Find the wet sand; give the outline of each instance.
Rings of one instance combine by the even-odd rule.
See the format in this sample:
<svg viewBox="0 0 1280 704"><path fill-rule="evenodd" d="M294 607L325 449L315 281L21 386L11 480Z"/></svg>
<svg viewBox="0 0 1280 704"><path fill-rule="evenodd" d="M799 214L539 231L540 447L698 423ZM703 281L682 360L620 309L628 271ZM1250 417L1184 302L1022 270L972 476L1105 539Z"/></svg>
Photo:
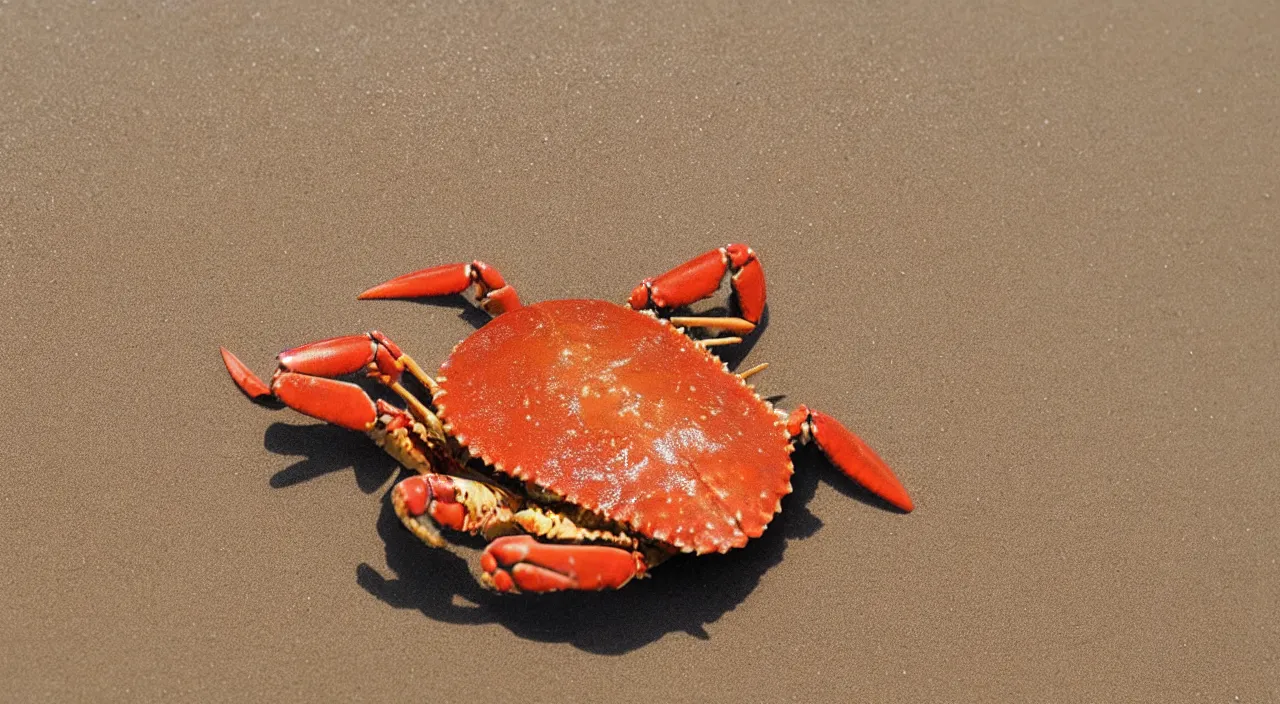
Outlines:
<svg viewBox="0 0 1280 704"><path fill-rule="evenodd" d="M3 485L0 489L0 699L495 701L1280 701L1280 366L1280 238L1276 213L1280 198L1280 16L1270 3L894 5L346 5L288 1L261 7L250 3L82 6L17 1L0 7L0 369ZM452 552L426 550L396 524L386 498L396 468L363 437L248 402L230 383L216 353L225 344L262 374L280 349L318 338L380 328L431 367L484 318L464 303L356 302L354 294L391 276L436 263L482 259L498 267L528 302L569 296L623 300L635 283L708 249L740 240L759 251L770 283L767 325L731 363L772 365L752 381L786 408L803 403L843 419L894 466L918 505L910 516L884 509L809 450L798 454L795 491L763 538L727 556L672 561L621 592L504 600L476 586L474 541Z"/></svg>

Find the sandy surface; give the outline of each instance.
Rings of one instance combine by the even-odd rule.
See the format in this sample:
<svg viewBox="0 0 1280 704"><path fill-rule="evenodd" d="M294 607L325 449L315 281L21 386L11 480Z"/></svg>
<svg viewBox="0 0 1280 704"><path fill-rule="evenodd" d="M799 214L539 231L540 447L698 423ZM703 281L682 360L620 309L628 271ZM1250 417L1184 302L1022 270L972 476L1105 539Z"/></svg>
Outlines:
<svg viewBox="0 0 1280 704"><path fill-rule="evenodd" d="M0 3L0 428L0 699L510 701L1264 701L1280 701L1280 321L1280 15L1271 2L1051 3L1030 11L999 3L643 5L285 2L271 3ZM895 466L919 505L911 516L883 510L811 453L800 455L794 493L764 538L729 556L672 562L619 594L500 600L474 586L468 554L427 551L395 524L385 497L395 468L362 437L251 404L234 390L216 356L223 343L264 374L278 350L312 339L379 328L433 365L473 328L466 307L354 301L355 292L405 270L478 256L499 267L527 300L589 296L621 301L638 280L727 241L747 241L763 256L771 288L768 326L740 363L772 362L759 388L845 419Z"/></svg>

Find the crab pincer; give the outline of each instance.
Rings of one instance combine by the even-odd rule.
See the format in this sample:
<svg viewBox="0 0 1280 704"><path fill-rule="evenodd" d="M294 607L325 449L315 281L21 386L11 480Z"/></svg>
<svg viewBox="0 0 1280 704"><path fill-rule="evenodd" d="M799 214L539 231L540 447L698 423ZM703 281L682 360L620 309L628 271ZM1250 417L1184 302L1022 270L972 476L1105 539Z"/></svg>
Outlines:
<svg viewBox="0 0 1280 704"><path fill-rule="evenodd" d="M515 289L508 285L497 269L477 259L469 264L449 264L436 266L399 276L363 292L357 298L361 300L380 299L404 299L461 294L474 284L476 288L476 298L482 308L495 315L519 308L521 304Z"/></svg>
<svg viewBox="0 0 1280 704"><path fill-rule="evenodd" d="M905 512L911 512L915 507L905 488L890 468L866 443L831 416L810 409L801 405L790 414L787 425L789 433L798 440L804 442L813 441L831 462L846 475L874 494Z"/></svg>
<svg viewBox="0 0 1280 704"><path fill-rule="evenodd" d="M611 546L540 543L530 536L508 536L499 538L488 545L481 558L481 565L487 579L499 591L547 592L565 590L595 590L620 588L633 578L643 576L646 568L643 555Z"/></svg>
<svg viewBox="0 0 1280 704"><path fill-rule="evenodd" d="M661 309L679 308L708 297L718 289L725 274L732 271L731 285L736 295L743 319L753 324L758 323L763 315L766 297L765 281L762 267L754 251L746 245L735 243L700 255L657 277L647 278L634 288L628 300L628 305L635 310L651 306Z"/></svg>

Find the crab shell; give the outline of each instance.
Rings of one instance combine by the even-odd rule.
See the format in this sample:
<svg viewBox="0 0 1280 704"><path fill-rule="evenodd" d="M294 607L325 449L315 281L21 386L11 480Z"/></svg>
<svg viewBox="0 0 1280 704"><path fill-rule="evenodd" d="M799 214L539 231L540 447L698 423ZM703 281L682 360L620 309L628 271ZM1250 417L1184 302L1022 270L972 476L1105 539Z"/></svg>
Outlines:
<svg viewBox="0 0 1280 704"><path fill-rule="evenodd" d="M601 300L557 300L530 305L501 315L457 345L441 368L434 404L449 433L463 446L495 470L554 492L571 502L689 553L725 552L761 535L791 488L790 439L782 419L719 360L665 321Z"/></svg>

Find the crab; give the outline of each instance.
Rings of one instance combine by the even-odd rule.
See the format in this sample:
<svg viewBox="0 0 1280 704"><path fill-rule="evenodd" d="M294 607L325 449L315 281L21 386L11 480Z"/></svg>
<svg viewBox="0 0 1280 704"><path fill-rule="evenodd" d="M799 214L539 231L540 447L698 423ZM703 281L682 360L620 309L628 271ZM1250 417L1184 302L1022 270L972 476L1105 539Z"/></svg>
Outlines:
<svg viewBox="0 0 1280 704"><path fill-rule="evenodd" d="M273 398L299 412L367 435L412 474L393 486L390 502L403 525L429 546L444 547L443 528L484 536L480 581L501 592L617 589L678 553L724 553L762 535L791 489L792 451L799 444L814 443L841 472L905 513L914 507L903 485L880 457L835 418L802 405L786 413L759 397L745 380L767 365L734 374L713 352L715 347L739 343L760 321L765 305L765 278L758 255L742 243L713 249L635 287L624 305L598 300L554 300L525 306L497 270L481 261L437 266L394 278L360 294L359 299L395 299L458 295L475 286L477 303L494 318L455 346L434 379L380 331L333 338L283 351L268 385L223 347L222 358L236 385L252 399ZM674 316L670 313L715 294L728 273L740 317ZM363 373L404 400L404 407L371 398L361 386L338 378ZM411 378L430 395L422 396L404 385Z"/></svg>

